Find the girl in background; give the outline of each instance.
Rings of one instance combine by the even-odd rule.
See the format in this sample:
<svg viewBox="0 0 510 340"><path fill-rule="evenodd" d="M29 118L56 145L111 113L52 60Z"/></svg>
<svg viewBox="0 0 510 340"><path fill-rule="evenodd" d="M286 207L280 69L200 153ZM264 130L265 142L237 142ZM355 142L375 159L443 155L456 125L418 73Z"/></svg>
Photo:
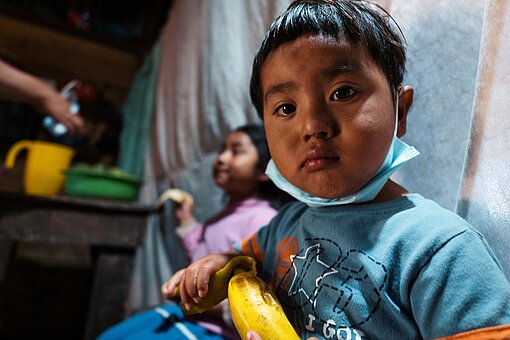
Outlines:
<svg viewBox="0 0 510 340"><path fill-rule="evenodd" d="M188 199L176 205L175 212L180 224L176 229L176 234L181 240L191 261L209 254L222 253L229 250L243 239L253 234L269 222L286 199L283 193L276 188L264 173L265 169L270 158L263 127L255 125L245 125L228 134L212 166L213 177L217 186L223 189L228 197L228 204L222 211L210 218L203 224L197 222L193 215L193 203ZM160 306L155 309L137 314L105 331L98 339L151 339L155 338L178 339L239 339L238 335L229 318L230 314L227 309L227 304L223 303L211 310L198 315L184 316L176 304ZM183 274L181 270L174 275Z"/></svg>

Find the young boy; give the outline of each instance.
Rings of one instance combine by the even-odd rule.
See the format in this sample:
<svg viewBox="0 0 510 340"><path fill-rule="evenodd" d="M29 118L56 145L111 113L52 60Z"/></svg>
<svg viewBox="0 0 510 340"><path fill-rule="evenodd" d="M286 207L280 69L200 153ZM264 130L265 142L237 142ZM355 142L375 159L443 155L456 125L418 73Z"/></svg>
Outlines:
<svg viewBox="0 0 510 340"><path fill-rule="evenodd" d="M272 25L255 57L251 85L252 101L263 119L273 163L268 166L267 173L277 185L301 201L288 205L264 228L241 244L237 252L252 256L257 260L260 276L271 285L283 306L289 319L303 338L312 336L339 339L399 339L438 338L473 330L481 337L486 328L510 323L510 285L484 238L460 217L415 193L411 193L388 178L398 167L417 155L416 150L397 139L405 134L407 114L413 99L413 88L402 85L405 68L405 50L402 36L394 28L388 15L369 3L351 0L303 0L294 2ZM182 301L188 309L207 294L207 279L234 255L226 254L206 257L192 263L184 273L169 279L166 293L171 294L179 284Z"/></svg>

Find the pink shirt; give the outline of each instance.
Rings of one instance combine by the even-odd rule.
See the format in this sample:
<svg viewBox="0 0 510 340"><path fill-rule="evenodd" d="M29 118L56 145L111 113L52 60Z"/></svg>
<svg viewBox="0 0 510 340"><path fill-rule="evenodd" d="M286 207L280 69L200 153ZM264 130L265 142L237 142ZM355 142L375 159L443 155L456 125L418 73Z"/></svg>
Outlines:
<svg viewBox="0 0 510 340"><path fill-rule="evenodd" d="M192 261L209 254L222 253L231 249L233 245L239 242L246 237L250 236L267 224L276 215L277 211L269 205L267 201L252 197L245 200L228 205L224 210L207 220L203 225L196 222L186 226L179 226L176 231L178 236L180 237L188 255Z"/></svg>
<svg viewBox="0 0 510 340"><path fill-rule="evenodd" d="M271 207L267 201L256 198L249 198L243 201L230 204L221 212L206 221L203 225L196 222L191 223L185 226L179 226L176 230L177 235L179 236L186 250L189 257L193 261L203 256L210 254L222 253L232 249L234 245L243 239L254 234L262 227L268 224L271 219L276 215L277 211ZM240 339L234 328L228 326L222 316L212 312L208 312L202 314L187 316L187 319L200 325L212 331L230 339Z"/></svg>

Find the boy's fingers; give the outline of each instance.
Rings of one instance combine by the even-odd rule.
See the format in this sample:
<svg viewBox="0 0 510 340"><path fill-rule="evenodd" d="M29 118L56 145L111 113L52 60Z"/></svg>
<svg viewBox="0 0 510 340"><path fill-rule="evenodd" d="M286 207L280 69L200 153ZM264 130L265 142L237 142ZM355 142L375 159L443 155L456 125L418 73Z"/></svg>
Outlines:
<svg viewBox="0 0 510 340"><path fill-rule="evenodd" d="M179 290L181 301L181 302L187 310L190 310L194 304L192 297L190 295L187 290L186 277L188 276L186 275L187 269L186 271L183 278L180 282L179 286L180 292Z"/></svg>
<svg viewBox="0 0 510 340"><path fill-rule="evenodd" d="M216 271L209 266L204 266L199 269L197 277L197 293L199 298L202 298L206 296L208 292L208 285L211 277L214 273Z"/></svg>
<svg viewBox="0 0 510 340"><path fill-rule="evenodd" d="M207 295L209 282L212 276L228 262L230 258L229 256L213 255L206 256L194 262L181 272L176 273L163 288L165 292L170 293L175 290L175 286L179 286L179 291L181 302L188 311L193 305L197 304Z"/></svg>
<svg viewBox="0 0 510 340"><path fill-rule="evenodd" d="M198 298L200 299L206 296L208 292L209 284L211 277L219 270L228 262L228 258L220 256L213 256L205 258L198 270L196 278L196 286Z"/></svg>
<svg viewBox="0 0 510 340"><path fill-rule="evenodd" d="M162 286L162 294L168 297L172 296L174 294L175 290L175 289L179 284L182 278L184 271L185 270L181 270L177 272Z"/></svg>
<svg viewBox="0 0 510 340"><path fill-rule="evenodd" d="M247 339L248 340L262 340L262 338L254 331L248 331L246 335ZM314 337L309 337L311 338L307 338L307 340L319 340L318 338Z"/></svg>
<svg viewBox="0 0 510 340"><path fill-rule="evenodd" d="M211 276L220 268L216 262L212 259L208 258L204 258L204 259L197 261L188 267L185 273L185 278L184 278L186 290L188 295L193 301L195 303L199 303L201 299L207 295L208 290L208 286Z"/></svg>
<svg viewBox="0 0 510 340"><path fill-rule="evenodd" d="M191 265L186 269L184 281L185 281L185 285L187 293L192 299L194 299L198 298L197 285L198 274L200 266L199 266L194 263Z"/></svg>
<svg viewBox="0 0 510 340"><path fill-rule="evenodd" d="M173 295L176 286L172 280L169 280L162 285L161 290L162 294L166 297L170 297Z"/></svg>
<svg viewBox="0 0 510 340"><path fill-rule="evenodd" d="M246 337L247 335L247 340L261 340L261 337L254 331L248 331Z"/></svg>

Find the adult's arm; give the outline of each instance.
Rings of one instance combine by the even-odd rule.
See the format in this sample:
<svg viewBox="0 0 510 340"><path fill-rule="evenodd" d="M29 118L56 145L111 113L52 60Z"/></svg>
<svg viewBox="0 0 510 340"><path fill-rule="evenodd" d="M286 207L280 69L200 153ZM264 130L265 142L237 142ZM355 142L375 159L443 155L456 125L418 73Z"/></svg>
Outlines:
<svg viewBox="0 0 510 340"><path fill-rule="evenodd" d="M72 134L83 132L83 121L81 117L70 112L70 103L55 90L40 79L28 73L22 71L0 60L0 99L25 103L33 107L35 110L44 115L50 115L56 120L64 124Z"/></svg>

